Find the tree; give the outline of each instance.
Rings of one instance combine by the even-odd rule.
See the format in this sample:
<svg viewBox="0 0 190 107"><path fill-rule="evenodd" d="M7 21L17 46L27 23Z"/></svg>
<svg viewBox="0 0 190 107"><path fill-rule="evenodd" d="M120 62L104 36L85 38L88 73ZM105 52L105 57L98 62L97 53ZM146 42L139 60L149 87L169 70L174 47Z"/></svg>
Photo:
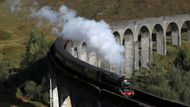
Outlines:
<svg viewBox="0 0 190 107"><path fill-rule="evenodd" d="M47 54L48 51L50 46L51 46L51 42L50 42L46 39L44 34L42 32L40 33L36 33L32 32L26 46L26 49L23 61L22 61L21 65L25 65L26 66L30 64L31 63L33 63L39 59L43 57Z"/></svg>
<svg viewBox="0 0 190 107"><path fill-rule="evenodd" d="M24 59L23 58L22 64L25 65L29 64L29 63L31 60L31 54L32 56L31 52L31 48L32 46L36 41L36 34L35 36L34 32L32 32L26 46L26 49Z"/></svg>
<svg viewBox="0 0 190 107"><path fill-rule="evenodd" d="M24 89L26 93L29 98L35 98L36 96L37 86L35 82L33 81L28 81L25 86Z"/></svg>

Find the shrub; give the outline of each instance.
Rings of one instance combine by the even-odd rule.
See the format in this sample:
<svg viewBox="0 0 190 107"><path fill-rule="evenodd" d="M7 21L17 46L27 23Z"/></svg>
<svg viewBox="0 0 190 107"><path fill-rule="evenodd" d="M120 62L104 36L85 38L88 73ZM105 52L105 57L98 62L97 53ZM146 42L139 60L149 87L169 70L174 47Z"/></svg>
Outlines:
<svg viewBox="0 0 190 107"><path fill-rule="evenodd" d="M30 98L35 98L36 96L37 86L35 82L33 81L28 81L25 85L24 89L26 93L26 95Z"/></svg>
<svg viewBox="0 0 190 107"><path fill-rule="evenodd" d="M0 80L4 80L8 78L9 76L9 70L14 67L14 64L9 61L8 59L4 59L3 61L0 61Z"/></svg>
<svg viewBox="0 0 190 107"><path fill-rule="evenodd" d="M190 70L190 50L188 49L190 46L190 44L187 44L185 45L180 49L176 58L174 61L174 64L179 68L186 70Z"/></svg>
<svg viewBox="0 0 190 107"><path fill-rule="evenodd" d="M47 92L45 92L42 97L43 99L43 101L48 102L49 102L49 95L51 95Z"/></svg>

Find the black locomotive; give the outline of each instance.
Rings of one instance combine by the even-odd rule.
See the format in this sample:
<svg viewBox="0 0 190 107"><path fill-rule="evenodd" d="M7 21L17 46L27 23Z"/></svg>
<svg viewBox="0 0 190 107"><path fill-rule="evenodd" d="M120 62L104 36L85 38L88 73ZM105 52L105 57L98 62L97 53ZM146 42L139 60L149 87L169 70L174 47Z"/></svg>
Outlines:
<svg viewBox="0 0 190 107"><path fill-rule="evenodd" d="M48 53L54 56L54 58L66 68L71 69L70 72L71 74L76 76L97 85L98 87L99 85L101 89L104 89L117 93L127 96L131 96L135 94L134 93L131 87L131 84L126 84L124 87L121 85L126 83L123 81L126 81L124 77L108 71L95 67L78 59L74 57L69 53L63 49L61 50L56 49L55 45L53 45L50 52ZM127 83L129 83L128 81Z"/></svg>

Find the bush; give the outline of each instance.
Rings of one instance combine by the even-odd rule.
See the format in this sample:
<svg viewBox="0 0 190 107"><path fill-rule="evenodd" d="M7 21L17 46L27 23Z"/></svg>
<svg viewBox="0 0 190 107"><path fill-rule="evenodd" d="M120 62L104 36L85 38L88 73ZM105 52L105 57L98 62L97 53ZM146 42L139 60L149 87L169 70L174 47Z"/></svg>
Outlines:
<svg viewBox="0 0 190 107"><path fill-rule="evenodd" d="M169 85L171 88L173 90L177 92L179 92L180 91L182 87L182 82L183 84L182 80L182 76L180 71L175 71L175 70L172 72L168 72L168 75Z"/></svg>
<svg viewBox="0 0 190 107"><path fill-rule="evenodd" d="M36 94L37 88L37 86L35 82L33 81L28 81L25 86L24 89L26 93L26 95L30 98L34 99L35 98L37 93Z"/></svg>
<svg viewBox="0 0 190 107"><path fill-rule="evenodd" d="M9 76L9 70L14 67L14 63L13 65L8 59L4 59L3 61L0 61L0 80L4 80L8 78Z"/></svg>
<svg viewBox="0 0 190 107"><path fill-rule="evenodd" d="M50 97L48 96L50 95L49 92L45 92L42 97L43 99L43 101L48 102L49 102L50 98L49 100Z"/></svg>
<svg viewBox="0 0 190 107"><path fill-rule="evenodd" d="M152 93L161 97L167 98L172 100L181 101L189 104L190 92L188 89L190 88L189 78L190 80L190 73L180 69L175 68L175 66L173 66L172 71L167 71L163 69L164 68L159 65L161 64L154 64L151 69L142 69L134 74L133 76L132 79L137 86L145 91ZM142 72L146 72L149 74L147 75L143 75L146 73L139 73ZM135 75L135 74L137 74L139 75Z"/></svg>
<svg viewBox="0 0 190 107"><path fill-rule="evenodd" d="M174 64L179 68L186 70L190 70L190 50L188 49L190 46L190 44L187 44L185 45L180 49L176 58L174 61Z"/></svg>
<svg viewBox="0 0 190 107"><path fill-rule="evenodd" d="M148 92L154 93L154 94L159 96L162 97L163 97L174 100L178 100L178 94L170 89L170 88L167 83L168 82L165 82L159 85L150 85L147 89Z"/></svg>
<svg viewBox="0 0 190 107"><path fill-rule="evenodd" d="M189 101L190 97L190 92L189 88L185 88L183 91L183 93L181 93L181 95L180 100L188 104L190 104L190 99Z"/></svg>

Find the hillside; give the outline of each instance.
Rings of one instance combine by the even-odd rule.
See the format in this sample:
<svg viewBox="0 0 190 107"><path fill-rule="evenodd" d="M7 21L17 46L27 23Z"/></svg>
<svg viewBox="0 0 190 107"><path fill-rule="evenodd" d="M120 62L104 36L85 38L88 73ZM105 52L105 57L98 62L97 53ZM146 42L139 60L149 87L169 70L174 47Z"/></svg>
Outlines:
<svg viewBox="0 0 190 107"><path fill-rule="evenodd" d="M139 19L137 18L154 17L168 15L180 14L189 13L190 11L190 1L188 0L174 0L170 1L166 0L71 0L39 0L35 0L39 3L39 8L45 5L49 5L56 9L61 5L64 4L73 9L78 13L78 15L91 19L95 19L100 20L102 19L108 22L118 21L122 20ZM31 5L32 1L30 0L24 2L23 10L22 10L18 13L11 13L6 5L5 0L0 1L0 51L1 49L0 57L1 61L3 58L1 57L4 57L3 52L11 54L11 53L15 53L17 54L15 55L19 57L14 57L14 59L10 58L11 59L16 63L19 63L20 55L22 55L22 50L27 38L31 31L33 31L36 29L35 25L35 21L31 20L29 20L25 17L30 14L25 10L26 7ZM43 31L46 31L46 35L52 35L48 28L44 28Z"/></svg>
<svg viewBox="0 0 190 107"><path fill-rule="evenodd" d="M55 0L55 2L53 2L50 0L46 3L48 4L51 4L52 6L57 7L63 3L68 6L76 10L79 15L89 18L94 19L94 18L98 19L102 19L108 21L108 22L133 19L148 17L155 17L169 15L181 14L190 13L190 1L188 0L71 0Z"/></svg>
<svg viewBox="0 0 190 107"><path fill-rule="evenodd" d="M182 14L190 12L190 1L188 0L174 0L170 1L166 0L115 0L62 0L39 0L41 1L35 0L39 3L39 8L45 5L49 5L56 9L61 5L64 4L73 9L78 13L78 15L85 17L85 18L101 20L102 19L108 22L118 21L122 20L126 20L142 18L147 17L154 17L166 15ZM26 7L31 5L32 1L31 0L25 1L23 2L24 6L22 6L23 9L18 13L11 13L6 5L5 0L0 1L0 40L0 51L1 49L0 57L1 61L3 58L1 57L4 57L3 52L6 53L10 54L15 53L17 57L11 58L15 63L19 63L20 56L24 52L20 51L24 48L24 42L25 44L27 38L30 34L30 32L36 30L36 25L34 20L28 20L27 17L30 13L26 11ZM40 29L46 32L46 35L52 35L50 29L46 28Z"/></svg>
<svg viewBox="0 0 190 107"><path fill-rule="evenodd" d="M21 11L17 12L11 12L5 2L7 0L0 0L0 94L4 97L0 97L0 106L11 106L9 105L26 106L47 106L49 99L49 89L47 87L49 83L47 78L45 77L47 73L39 74L41 73L37 71L48 71L46 65L45 68L41 67L45 65L39 60L39 59L46 55L49 48L46 44L50 45L52 44L48 42L54 40L56 36L50 32L51 30L48 24L40 28L36 26L37 21L33 19L29 19L30 12L28 10L31 5L33 5L34 1L38 3L38 8L47 5L51 5L54 9L58 9L60 5L65 5L75 10L78 14L78 15L89 19L104 20L109 23L124 20L136 19L148 17L155 17L168 15L183 14L190 13L190 0L21 0L23 4ZM174 67L173 61L175 60L178 55L179 50L171 45L169 55L163 57L155 54L156 59L153 66L153 70L148 70L148 73L152 75L152 79L147 79L147 75L143 76L143 73L147 71L142 69L142 72L137 73L134 77L135 82L140 86L146 90L155 93L160 96L184 102L189 103L190 94L189 89L189 82L185 83L189 78L190 73L185 71L189 71L189 69L183 71L183 76L181 73L181 68L178 73L178 69ZM4 74L11 74L12 69L18 71L22 71L23 75L18 76L10 82L5 83L1 81ZM175 88L171 87L173 85L167 83L177 83L178 81L185 87L181 90L181 85L174 85L179 87ZM168 74L164 71L174 70L172 69L177 69L175 74ZM157 78L160 77L164 82L156 81L157 85L151 80L161 80ZM177 82L170 82L170 77L173 77ZM27 56L27 48L31 49L29 53L30 56ZM190 44L189 43L184 49L190 48ZM36 100L37 98L37 102L30 100L32 98ZM189 52L183 52L189 54L185 56L190 56ZM31 84L33 84L33 88L31 90ZM26 94L29 90L29 94L33 93L30 95ZM35 41L31 40L33 36ZM28 62L23 64L23 60L24 61ZM143 82L147 82L148 86ZM162 90L163 86L166 90ZM162 63L160 65L160 58ZM47 37L49 39L45 41ZM16 86L16 82L18 82L17 86ZM16 98L19 101L15 101ZM38 101L42 103L38 104ZM190 61L188 58L187 62ZM177 78L178 74L180 76ZM14 84L15 86L11 86Z"/></svg>

